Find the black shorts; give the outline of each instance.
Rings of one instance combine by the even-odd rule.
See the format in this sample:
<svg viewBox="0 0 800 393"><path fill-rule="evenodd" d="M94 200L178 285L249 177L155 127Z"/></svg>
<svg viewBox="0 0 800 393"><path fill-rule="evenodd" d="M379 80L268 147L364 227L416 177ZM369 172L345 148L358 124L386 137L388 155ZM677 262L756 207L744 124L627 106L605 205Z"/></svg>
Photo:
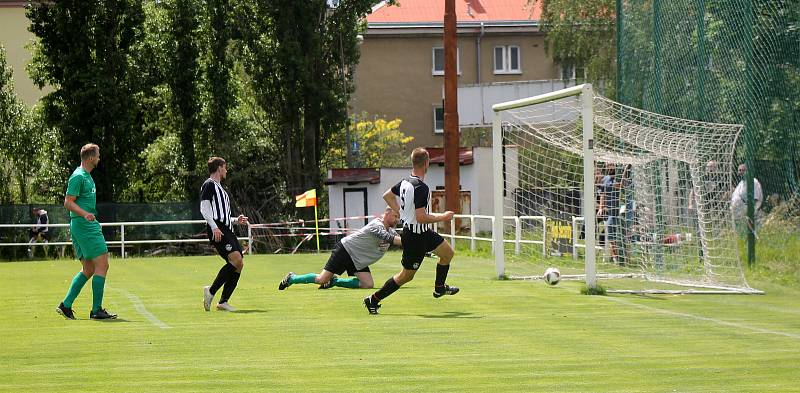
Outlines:
<svg viewBox="0 0 800 393"><path fill-rule="evenodd" d="M50 237L49 235L49 231L45 232L37 232L33 230L30 230L29 233L31 238L37 238L37 240L40 236L43 241L49 241Z"/></svg>
<svg viewBox="0 0 800 393"><path fill-rule="evenodd" d="M346 271L349 276L355 276L355 272L370 272L369 266L359 270L358 270L354 264L351 257L344 247L340 240L335 246L324 268L326 270L338 275L340 275Z"/></svg>
<svg viewBox="0 0 800 393"><path fill-rule="evenodd" d="M222 237L219 242L215 242L213 238L213 232L207 225L207 235L210 242L215 248L220 256L226 261L228 261L228 256L231 252L238 251L241 255L243 252L238 240L234 233L227 227L221 226L219 228L222 232Z"/></svg>
<svg viewBox="0 0 800 393"><path fill-rule="evenodd" d="M415 233L409 230L404 229L401 234L402 245L403 249L402 264L405 269L412 270L417 270L420 266L426 254L436 249L444 240L438 233L429 230L422 233Z"/></svg>

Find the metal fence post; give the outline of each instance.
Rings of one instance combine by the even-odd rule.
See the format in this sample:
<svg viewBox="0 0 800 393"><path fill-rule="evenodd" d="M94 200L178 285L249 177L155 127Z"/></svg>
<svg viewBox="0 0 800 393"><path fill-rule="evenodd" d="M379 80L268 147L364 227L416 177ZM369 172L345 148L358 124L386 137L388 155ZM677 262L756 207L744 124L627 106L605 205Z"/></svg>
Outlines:
<svg viewBox="0 0 800 393"><path fill-rule="evenodd" d="M476 237L475 224L475 219L474 215L470 215L470 249L474 252L476 248L475 235Z"/></svg>
<svg viewBox="0 0 800 393"><path fill-rule="evenodd" d="M125 228L124 224L120 224L121 231L120 229L121 239L121 258L124 259L125 257Z"/></svg>
<svg viewBox="0 0 800 393"><path fill-rule="evenodd" d="M542 255L546 257L546 243L547 237L546 222L547 218L546 217L542 217L543 236L542 241Z"/></svg>
<svg viewBox="0 0 800 393"><path fill-rule="evenodd" d="M248 255L252 255L252 251L254 246L253 244L252 229L251 225L248 221L247 225L248 241Z"/></svg>
<svg viewBox="0 0 800 393"><path fill-rule="evenodd" d="M572 216L572 252L573 260L577 260L578 259L577 250L578 249L577 244L579 234L577 230L577 217Z"/></svg>
<svg viewBox="0 0 800 393"><path fill-rule="evenodd" d="M495 236L494 236L496 217L492 216L491 221L493 230L492 243L492 256L496 255L498 246L497 243L499 240L501 248L503 245L503 240L502 233L501 233L499 238ZM499 252L503 252L503 249L500 249Z"/></svg>
<svg viewBox="0 0 800 393"><path fill-rule="evenodd" d="M520 243L522 233L521 228L521 221L519 216L515 216L514 218L515 224L515 255L519 255L521 251L521 241Z"/></svg>
<svg viewBox="0 0 800 393"><path fill-rule="evenodd" d="M450 222L450 229L451 245L454 250L455 248L455 243L456 237L455 239L456 222L456 218L454 217Z"/></svg>

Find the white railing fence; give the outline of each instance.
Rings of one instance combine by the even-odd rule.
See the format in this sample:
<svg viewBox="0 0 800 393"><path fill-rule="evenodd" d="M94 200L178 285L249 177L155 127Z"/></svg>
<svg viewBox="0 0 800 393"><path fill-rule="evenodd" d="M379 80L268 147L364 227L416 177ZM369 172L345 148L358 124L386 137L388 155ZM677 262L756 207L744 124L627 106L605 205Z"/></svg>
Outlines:
<svg viewBox="0 0 800 393"><path fill-rule="evenodd" d="M542 255L547 255L547 228L548 218L544 216L503 216L504 223L513 224L514 232L513 238L504 236L504 244L514 244L514 254L520 254L523 245L540 245ZM205 220L177 220L173 221L113 222L101 223L101 227L119 227L119 240L106 241L108 245L119 247L122 259L127 256L126 247L142 244L162 244L205 243L209 241L204 237L200 238L146 239L126 240L126 228L146 226L162 226L204 224ZM312 221L299 221L264 224L237 224L234 217L234 225L246 226L247 236L237 238L247 242L246 253L253 254L253 243L260 235L254 233L262 230L283 231L287 233L264 235L274 237L293 237L302 238L301 242L307 241L309 236L316 233ZM476 251L478 242L487 242L491 244L492 255L495 251L494 242L491 231L484 233L476 232L477 225L480 221L489 222L489 228L494 228L495 216L478 215L456 214L455 219L469 220L469 233L458 234L456 220L450 222L449 233L443 234L455 248L457 240L470 242L470 250ZM580 227L583 217L572 217L572 247L574 259L578 257L578 249L586 246L579 242ZM320 236L341 236L353 231L337 223L337 227L320 227ZM43 243L11 242L4 242L0 240L0 246L41 246ZM320 223L339 222L356 219L372 218L371 215L361 217L348 217L320 220ZM0 228L24 228L28 229L38 226L33 224L0 224ZM535 239L527 238L523 235L531 232L523 230L527 222L538 230L534 231ZM71 241L55 241L46 243L47 246L65 246L72 245ZM69 228L69 224L48 224L39 226L46 226L50 228Z"/></svg>
<svg viewBox="0 0 800 393"><path fill-rule="evenodd" d="M199 224L205 224L205 220L177 220L175 221L155 221L133 222L112 222L100 223L100 227L119 227L120 240L114 240L106 241L107 245L112 246L116 246L120 248L120 254L122 258L126 258L126 246L141 244L169 244L192 243L205 243L209 241L204 238L185 238L163 239L125 240L125 228L139 226L163 226L176 225ZM0 242L0 246L39 246L43 245L52 246L63 246L72 245L72 241L57 241L44 244L40 243L4 242ZM69 228L70 224L49 224L43 225L21 224L0 224L0 228L30 228L37 227L60 228ZM252 235L248 224L247 227L248 237L237 237L241 241L248 240L248 245L252 243ZM236 222L236 218L232 218L234 225L241 225ZM248 248L247 252L251 254L252 250Z"/></svg>

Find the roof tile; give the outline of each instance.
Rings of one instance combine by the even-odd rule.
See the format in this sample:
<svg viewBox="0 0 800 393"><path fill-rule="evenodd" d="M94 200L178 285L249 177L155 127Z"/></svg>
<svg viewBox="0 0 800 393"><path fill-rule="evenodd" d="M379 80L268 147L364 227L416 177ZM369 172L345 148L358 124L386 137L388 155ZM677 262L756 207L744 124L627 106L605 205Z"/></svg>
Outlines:
<svg viewBox="0 0 800 393"><path fill-rule="evenodd" d="M458 22L471 21L538 21L541 16L541 3L537 2L535 8L532 10L528 0L456 0L456 14ZM438 0L399 0L399 6L383 5L367 17L368 23L379 23L442 22L444 15L444 1Z"/></svg>

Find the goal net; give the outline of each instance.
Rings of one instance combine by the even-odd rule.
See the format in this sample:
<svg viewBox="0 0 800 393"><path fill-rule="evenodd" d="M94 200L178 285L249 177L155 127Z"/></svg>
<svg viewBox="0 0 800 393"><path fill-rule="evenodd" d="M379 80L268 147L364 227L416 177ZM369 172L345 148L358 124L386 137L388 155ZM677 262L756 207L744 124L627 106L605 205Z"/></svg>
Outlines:
<svg viewBox="0 0 800 393"><path fill-rule="evenodd" d="M495 105L494 130L495 212L494 237L497 274L508 278L537 279L548 266L559 267L564 278L585 279L588 287L596 288L596 279L609 278L600 285L613 292L685 292L760 293L747 285L738 254L739 235L734 228L730 197L733 187L733 152L742 125L707 123L665 116L626 106L594 94L591 85L587 84L535 97Z"/></svg>

